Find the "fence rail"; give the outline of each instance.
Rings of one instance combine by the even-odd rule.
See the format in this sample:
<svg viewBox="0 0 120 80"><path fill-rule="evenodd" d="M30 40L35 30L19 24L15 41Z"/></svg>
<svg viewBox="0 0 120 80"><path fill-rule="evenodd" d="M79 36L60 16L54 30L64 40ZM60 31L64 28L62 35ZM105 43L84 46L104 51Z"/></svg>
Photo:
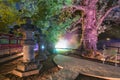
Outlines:
<svg viewBox="0 0 120 80"><path fill-rule="evenodd" d="M115 64L116 67L119 62L120 64L120 47L118 46L108 46L104 47L103 53L104 57L106 57L105 61L106 60L111 58L112 59L113 57ZM104 61L103 62L104 64Z"/></svg>
<svg viewBox="0 0 120 80"><path fill-rule="evenodd" d="M9 34L1 34L0 32L0 56L3 55L11 54L14 53L18 52L22 52L22 47L21 43L22 39L21 37L16 37L15 35Z"/></svg>

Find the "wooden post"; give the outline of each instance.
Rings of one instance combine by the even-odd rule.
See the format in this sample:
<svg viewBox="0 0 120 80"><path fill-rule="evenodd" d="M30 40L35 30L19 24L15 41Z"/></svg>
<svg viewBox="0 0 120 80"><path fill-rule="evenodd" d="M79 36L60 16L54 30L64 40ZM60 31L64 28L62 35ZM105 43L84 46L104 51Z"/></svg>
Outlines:
<svg viewBox="0 0 120 80"><path fill-rule="evenodd" d="M119 49L120 47L118 47L116 54L115 60L116 59L115 65L117 68L118 65L117 64L119 53Z"/></svg>
<svg viewBox="0 0 120 80"><path fill-rule="evenodd" d="M103 45L103 59L102 60L104 65L105 61L105 57L106 49L106 45Z"/></svg>

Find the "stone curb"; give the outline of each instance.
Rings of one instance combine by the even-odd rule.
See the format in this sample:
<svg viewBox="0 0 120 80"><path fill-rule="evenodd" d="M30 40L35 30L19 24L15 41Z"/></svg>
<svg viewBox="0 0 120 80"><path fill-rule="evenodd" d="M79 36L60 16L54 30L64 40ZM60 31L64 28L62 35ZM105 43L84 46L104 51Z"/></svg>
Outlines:
<svg viewBox="0 0 120 80"><path fill-rule="evenodd" d="M105 77L94 75L81 72L78 74L81 75L85 76L89 78L95 78L101 80L120 80L120 78L115 78Z"/></svg>

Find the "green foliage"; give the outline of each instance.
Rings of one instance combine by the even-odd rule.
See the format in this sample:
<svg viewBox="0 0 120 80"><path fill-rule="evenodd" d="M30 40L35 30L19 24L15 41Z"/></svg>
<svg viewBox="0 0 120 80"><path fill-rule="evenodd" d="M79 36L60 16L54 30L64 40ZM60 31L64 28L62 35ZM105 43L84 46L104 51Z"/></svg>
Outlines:
<svg viewBox="0 0 120 80"><path fill-rule="evenodd" d="M45 34L47 35L47 39L49 43L51 41L55 43L59 38L65 34L66 30L66 28L68 28L72 22L72 20L71 19L67 19L67 21L63 23L59 23L59 24L58 26L57 22L53 22L51 26L45 31Z"/></svg>
<svg viewBox="0 0 120 80"><path fill-rule="evenodd" d="M7 33L9 30L8 26L6 26L8 25L3 22L0 22L0 33Z"/></svg>
<svg viewBox="0 0 120 80"><path fill-rule="evenodd" d="M36 0L23 0L19 1L20 6L19 4L19 6L21 7L21 16L23 16L32 17L32 14L33 16L38 9L37 4L38 4Z"/></svg>
<svg viewBox="0 0 120 80"><path fill-rule="evenodd" d="M9 30L8 26L9 26L16 22L17 18L18 18L17 14L18 14L14 7L13 7L12 3L6 2L2 2L1 0L0 5L0 32L4 32L5 33L6 31L6 34Z"/></svg>
<svg viewBox="0 0 120 80"><path fill-rule="evenodd" d="M4 4L5 3L0 3L0 13L1 21L7 24L10 24L12 23L16 20L17 16L16 18L17 14L16 16L16 10L13 8Z"/></svg>
<svg viewBox="0 0 120 80"><path fill-rule="evenodd" d="M71 14L70 16L70 13L66 12L62 12L62 7L63 9L64 4L69 5L71 5L72 1L71 3L71 0L39 0L38 3L38 11L32 16L34 20L36 25L40 28L41 28L43 33L46 34L47 37L45 38L50 42L55 42L59 37L59 36L64 34L67 27L69 27L72 21L70 18Z"/></svg>
<svg viewBox="0 0 120 80"><path fill-rule="evenodd" d="M0 25L4 27L0 27L0 31L7 31L8 33L8 27L6 26L11 25L14 23L18 24L19 25L25 22L23 20L22 22L20 18L25 16L29 17L33 17L32 18L34 22L34 24L38 26L38 28L41 28L43 33L47 35L47 39L48 41L52 41L55 42L60 35L64 34L66 28L71 24L72 20L70 18L70 13L66 11L67 12L62 12L62 9L64 5L71 5L72 1L73 0L10 0L4 1L4 0L0 2L0 17L1 15L0 21L1 19L2 23L0 23ZM18 3L19 3L20 9L20 11L16 10L15 4ZM3 24L4 22L4 26Z"/></svg>

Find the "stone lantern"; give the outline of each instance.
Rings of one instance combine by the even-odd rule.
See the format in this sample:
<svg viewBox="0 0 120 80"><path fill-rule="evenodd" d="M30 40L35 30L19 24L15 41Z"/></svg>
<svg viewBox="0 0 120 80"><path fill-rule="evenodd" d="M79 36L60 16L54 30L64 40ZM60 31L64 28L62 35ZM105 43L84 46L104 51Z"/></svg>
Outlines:
<svg viewBox="0 0 120 80"><path fill-rule="evenodd" d="M34 41L34 36L33 36L35 31L37 30L35 26L31 24L31 19L30 18L26 18L26 23L21 25L20 30L22 32L23 36L23 61L18 65L17 66L17 67L14 71L13 69L13 74L18 76L21 77L30 76L31 75L38 74L40 69L41 69L42 65L39 65L37 61L36 63L34 51L35 42Z"/></svg>

